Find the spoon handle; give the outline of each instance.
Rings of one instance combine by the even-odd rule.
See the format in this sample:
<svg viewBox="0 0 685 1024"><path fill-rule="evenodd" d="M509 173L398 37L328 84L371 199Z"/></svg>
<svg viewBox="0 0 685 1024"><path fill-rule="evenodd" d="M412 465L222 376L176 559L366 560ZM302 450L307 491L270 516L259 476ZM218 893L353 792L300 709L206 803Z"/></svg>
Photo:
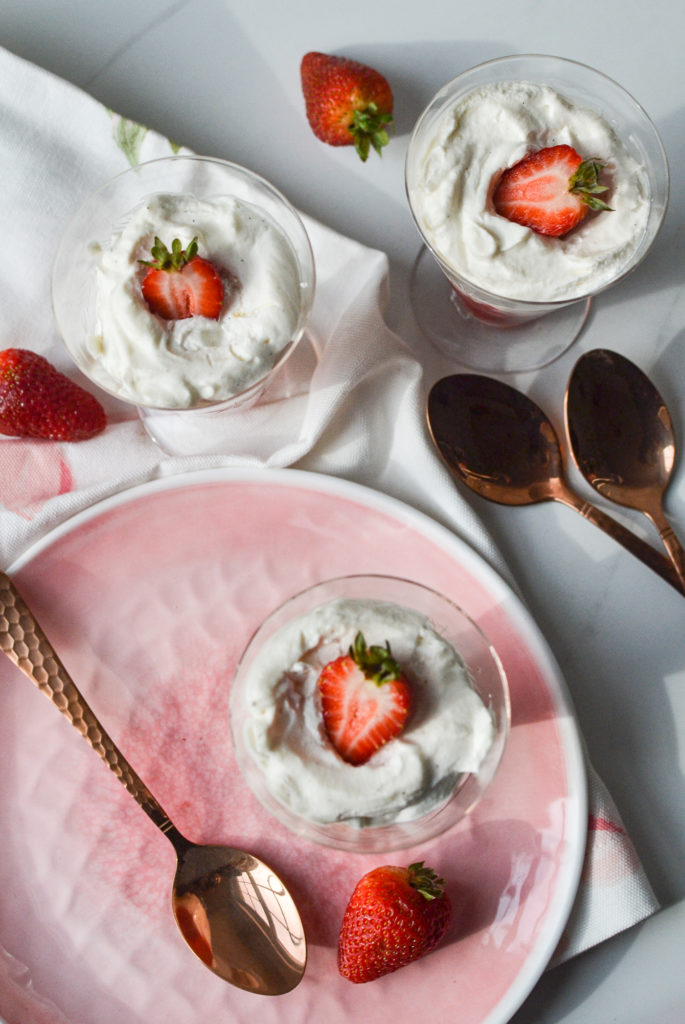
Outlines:
<svg viewBox="0 0 685 1024"><path fill-rule="evenodd" d="M662 554L641 538L595 506L576 495L572 491L565 489L555 494L557 498L575 509L587 520L605 532L682 594L685 595L685 586L671 564Z"/></svg>
<svg viewBox="0 0 685 1024"><path fill-rule="evenodd" d="M663 543L673 566L680 580L683 589L685 589L685 550L679 540L670 524L661 510L655 510L646 513L656 528Z"/></svg>
<svg viewBox="0 0 685 1024"><path fill-rule="evenodd" d="M35 618L10 579L4 572L0 572L0 648L14 664L26 674L66 717L107 765L157 826L167 835L174 827L158 802L132 768L105 731L81 694Z"/></svg>

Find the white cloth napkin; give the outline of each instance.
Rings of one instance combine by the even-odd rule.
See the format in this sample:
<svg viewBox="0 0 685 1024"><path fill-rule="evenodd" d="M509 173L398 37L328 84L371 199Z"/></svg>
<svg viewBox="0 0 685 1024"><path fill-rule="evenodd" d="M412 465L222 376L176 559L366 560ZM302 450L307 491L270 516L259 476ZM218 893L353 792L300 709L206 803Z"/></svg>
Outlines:
<svg viewBox="0 0 685 1024"><path fill-rule="evenodd" d="M423 422L422 370L418 362L383 320L388 268L386 257L305 218L316 258L317 290L308 340L289 362L288 391L271 394L269 405L243 412L233 455L165 456L147 436L133 408L104 397L110 423L105 433L88 442L70 445L0 437L0 565L7 566L34 541L79 510L115 492L162 475L216 466L302 467L368 484L440 517L506 575L507 569L475 514L460 497L427 438ZM111 112L78 89L0 49L0 215L6 247L13 255L0 266L0 302L4 318L0 348L25 347L36 350L83 384L58 337L50 314L50 269L59 236L70 216L91 191L130 164L173 153L168 140ZM658 906L608 792L590 769L591 811L586 863L577 901L556 958L565 959L650 915ZM21 1000L26 997L26 971L7 955L0 956L0 1013L21 1015ZM410 467L420 465L421 488Z"/></svg>

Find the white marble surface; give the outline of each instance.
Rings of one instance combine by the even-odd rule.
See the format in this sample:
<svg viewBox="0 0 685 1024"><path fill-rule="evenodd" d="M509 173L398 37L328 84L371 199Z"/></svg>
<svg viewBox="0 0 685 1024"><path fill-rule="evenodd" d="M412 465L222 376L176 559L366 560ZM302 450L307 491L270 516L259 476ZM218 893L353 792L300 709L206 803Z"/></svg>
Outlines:
<svg viewBox="0 0 685 1024"><path fill-rule="evenodd" d="M231 159L264 174L306 212L346 234L388 253L391 263L390 325L422 356L428 382L447 372L445 362L429 350L413 320L407 294L408 277L419 244L404 197L403 166L409 129L433 92L456 73L485 59L517 52L547 52L591 64L619 81L644 105L662 136L672 171L671 201L664 227L647 261L629 279L599 300L579 343L553 366L513 381L545 407L561 430L563 393L570 370L581 351L597 347L616 348L647 370L668 401L679 437L685 440L685 292L683 288L685 124L685 64L682 59L685 13L676 0L607 0L600 6L585 0L563 6L534 0L496 0L479 5L443 0L415 5L356 0L339 5L277 0L158 0L94 3L90 0L0 0L0 43L80 86L115 110L203 153ZM505 509L472 500L489 526L565 673L592 759L612 792L664 910L645 923L545 976L514 1019L517 1024L681 1021L685 1012L685 982L678 939L685 927L685 661L683 599L570 509L550 504L528 509ZM316 142L305 123L298 73L300 57L309 49L341 53L376 65L391 79L395 91L397 132L381 161L372 156L363 166L349 149L335 150ZM406 469L387 486L396 495L440 516L421 489L420 469ZM685 476L680 459L666 505L673 525L685 537ZM610 512L656 543L655 535L640 516L611 508ZM588 487L571 471L571 480L587 495Z"/></svg>

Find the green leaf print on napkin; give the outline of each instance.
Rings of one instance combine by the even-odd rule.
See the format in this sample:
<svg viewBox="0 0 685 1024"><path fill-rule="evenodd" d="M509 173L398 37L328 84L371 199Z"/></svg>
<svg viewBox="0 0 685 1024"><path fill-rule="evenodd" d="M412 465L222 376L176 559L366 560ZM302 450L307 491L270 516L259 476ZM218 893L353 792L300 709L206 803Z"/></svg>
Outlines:
<svg viewBox="0 0 685 1024"><path fill-rule="evenodd" d="M131 166L136 166L140 161L140 150L148 129L135 121L124 118L110 111L111 115L114 119L113 137L115 142L125 155Z"/></svg>
<svg viewBox="0 0 685 1024"><path fill-rule="evenodd" d="M149 131L147 127L135 121L123 117L109 108L105 108L114 122L113 131L113 138L118 148L123 152L131 166L137 166L141 161L141 149L144 141ZM168 139L166 141L174 155L178 153L182 145Z"/></svg>

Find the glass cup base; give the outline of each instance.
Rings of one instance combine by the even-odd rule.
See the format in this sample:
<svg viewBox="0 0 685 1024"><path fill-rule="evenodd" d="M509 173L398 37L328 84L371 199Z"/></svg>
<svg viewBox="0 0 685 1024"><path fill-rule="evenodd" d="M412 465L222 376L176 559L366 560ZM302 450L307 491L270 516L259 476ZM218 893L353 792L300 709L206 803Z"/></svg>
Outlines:
<svg viewBox="0 0 685 1024"><path fill-rule="evenodd" d="M238 404L228 403L214 407L172 410L137 407L138 415L147 434L164 454L170 456L217 455L241 454L241 444L245 429L239 414L253 408L259 400L261 394L256 394L243 403Z"/></svg>
<svg viewBox="0 0 685 1024"><path fill-rule="evenodd" d="M558 310L517 326L508 326L479 319L465 308L427 247L422 246L413 266L410 283L410 296L415 317L424 335L443 354L469 369L502 374L533 371L550 364L566 352L578 337L586 321L591 303L589 298L572 303Z"/></svg>
<svg viewBox="0 0 685 1024"><path fill-rule="evenodd" d="M309 331L305 331L299 343L266 377L241 394L216 405L178 410L137 407L138 415L146 432L164 454L172 456L215 455L230 455L245 459L265 459L284 443L296 442L302 430L313 374L321 355L319 343Z"/></svg>

